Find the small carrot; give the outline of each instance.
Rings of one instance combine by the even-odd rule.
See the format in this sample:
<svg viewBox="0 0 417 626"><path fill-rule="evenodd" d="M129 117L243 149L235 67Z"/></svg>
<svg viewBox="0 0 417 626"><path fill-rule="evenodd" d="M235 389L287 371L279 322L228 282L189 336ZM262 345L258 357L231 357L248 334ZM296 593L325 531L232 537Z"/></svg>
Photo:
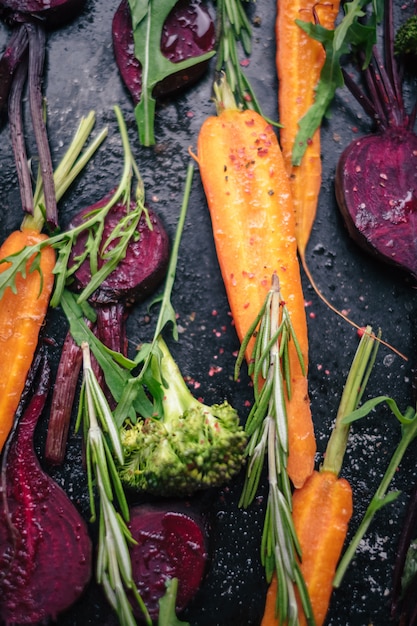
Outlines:
<svg viewBox="0 0 417 626"><path fill-rule="evenodd" d="M339 477L349 432L349 425L343 422L344 418L358 406L363 393L375 359L379 343L368 326L362 337L351 367L342 396L334 427L327 446L323 464L319 471L314 471L301 489L295 491L293 495L293 510L292 515L301 550L301 562L300 567L308 592L316 626L320 626L324 623L330 602L335 572L344 544L353 508L351 486L345 478ZM275 576L268 590L264 614L261 626L278 626L277 610L278 584ZM297 602L299 609L299 625L303 626L307 623L298 594L296 589Z"/></svg>
<svg viewBox="0 0 417 626"><path fill-rule="evenodd" d="M295 20L319 22L324 28L332 29L339 10L339 1L318 3L314 0L278 0L277 5L276 34L277 45L276 62L279 84L278 99L280 128L280 142L286 169L289 175L296 219L296 236L301 262L305 264L305 252L316 214L322 177L320 131L318 128L310 139L301 162L297 165L293 165L293 153L294 143L299 127L299 121L314 102L316 89L325 59L325 52L321 43L313 39L297 24Z"/></svg>
<svg viewBox="0 0 417 626"><path fill-rule="evenodd" d="M239 110L227 93L227 87L224 82L216 86L218 115L207 118L201 128L198 139L198 163L211 217L217 254L235 327L240 341L244 338L265 301L273 273L279 276L281 292L289 312L294 330L300 346L305 367L303 371L294 342L290 342L289 357L291 376L291 395L286 398L289 439L288 473L294 485L299 488L313 471L316 446L307 386L308 342L306 318L295 236L294 212L288 177L277 138L271 126L256 112L249 110ZM254 343L248 346L246 357L250 360Z"/></svg>
<svg viewBox="0 0 417 626"><path fill-rule="evenodd" d="M15 288L7 287L0 302L0 349L1 353L0 368L0 451L1 451L13 423L14 417L37 346L39 333L44 321L54 283L55 250L48 246L43 246L37 256L26 264L26 275L20 274L16 277ZM34 229L23 228L11 233L0 248L0 261L21 251L26 246L32 246L46 240L47 236ZM10 264L3 262L0 266L0 273L4 272Z"/></svg>

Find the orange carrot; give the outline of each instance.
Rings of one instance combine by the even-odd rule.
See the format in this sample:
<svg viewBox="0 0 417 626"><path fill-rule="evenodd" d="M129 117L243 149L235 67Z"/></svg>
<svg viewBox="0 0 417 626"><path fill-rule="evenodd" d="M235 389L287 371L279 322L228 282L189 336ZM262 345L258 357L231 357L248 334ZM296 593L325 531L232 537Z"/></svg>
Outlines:
<svg viewBox="0 0 417 626"><path fill-rule="evenodd" d="M306 319L297 253L293 205L288 178L276 136L270 125L255 111L239 110L232 106L222 108L218 116L209 117L203 124L198 137L198 163L211 217L217 254L238 338L242 341L260 311L271 283L271 277L275 272L279 277L280 285L302 353L305 369L303 373L295 346L290 342L289 354L291 377L291 397L286 399L289 436L288 473L295 487L300 487L313 470L316 447L307 386L308 342ZM248 360L252 353L252 343L246 353ZM224 98L224 90L219 97Z"/></svg>
<svg viewBox="0 0 417 626"><path fill-rule="evenodd" d="M54 282L55 251L50 246L44 246L40 252L39 270L31 271L31 262L27 263L25 277L21 273L16 276L15 292L8 286L0 301L0 449L1 451L13 424L14 418L37 345L39 333L45 317ZM0 248L0 260L19 252L26 246L32 246L46 239L46 236L33 229L24 228L11 233ZM0 273L4 272L10 264L0 263Z"/></svg>
<svg viewBox="0 0 417 626"><path fill-rule="evenodd" d="M305 262L305 252L315 218L321 182L320 130L316 131L310 141L303 158L299 166L292 166L292 152L299 121L314 102L316 88L325 59L324 49L321 43L311 38L296 24L295 20L308 21L317 21L325 28L332 29L339 10L339 1L318 3L314 0L278 0L277 5L276 36L277 42L276 62L279 81L278 103L279 107L279 119L282 126L280 130L280 141L286 169L289 175L296 217L296 236L301 261Z"/></svg>
<svg viewBox="0 0 417 626"><path fill-rule="evenodd" d="M328 611L336 569L344 544L353 507L351 486L346 479L339 477L348 436L349 426L343 423L343 418L357 407L362 395L374 361L378 344L369 326L362 338L354 359L344 390L333 430L327 446L324 461L320 471L314 471L301 489L293 491L293 515L294 526L301 549L301 560L300 569L307 587L316 626L321 626L324 622ZM261 626L280 626L276 610L277 595L278 590L275 576L268 590L264 614ZM296 589L300 626L308 624Z"/></svg>

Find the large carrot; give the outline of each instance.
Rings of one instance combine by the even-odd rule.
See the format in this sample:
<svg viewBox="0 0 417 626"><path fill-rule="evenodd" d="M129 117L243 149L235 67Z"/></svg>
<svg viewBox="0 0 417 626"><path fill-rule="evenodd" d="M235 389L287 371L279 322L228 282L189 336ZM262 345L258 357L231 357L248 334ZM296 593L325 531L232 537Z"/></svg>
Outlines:
<svg viewBox="0 0 417 626"><path fill-rule="evenodd" d="M320 626L324 623L330 602L336 568L343 548L353 507L351 486L345 478L339 477L350 427L342 420L358 406L375 359L378 343L368 327L363 335L348 376L337 415L336 422L327 446L323 464L319 471L314 471L301 489L295 491L293 497L293 515L294 526L301 549L301 561L300 568L308 591L316 626ZM278 584L275 576L268 590L264 614L261 626L280 626L277 611ZM300 626L307 624L300 601L298 596Z"/></svg>
<svg viewBox="0 0 417 626"><path fill-rule="evenodd" d="M232 102L227 102L224 83L218 90L218 115L207 118L203 124L198 137L198 163L211 217L217 254L237 335L242 341L262 307L271 284L271 275L279 275L281 294L286 303L301 350L305 368L303 372L294 342L290 342L289 357L291 376L291 397L286 398L289 439L288 473L295 487L301 487L313 469L316 446L307 386L308 342L306 318L297 252L293 205L288 178L278 141L272 128L257 112L237 109ZM250 359L253 345L249 345L246 357Z"/></svg>
<svg viewBox="0 0 417 626"><path fill-rule="evenodd" d="M321 43L309 37L300 26L296 25L296 20L306 21L317 21L325 28L332 29L339 10L339 1L318 3L314 0L278 0L277 5L276 34L277 45L276 62L279 81L278 101L280 122L283 126L280 130L280 141L286 169L289 175L296 217L296 235L300 257L304 265L306 247L310 236L316 213L322 176L320 145L320 132L319 128L310 139L300 164L294 167L292 157L295 138L299 129L299 121L314 102L316 89L325 59L325 52Z"/></svg>

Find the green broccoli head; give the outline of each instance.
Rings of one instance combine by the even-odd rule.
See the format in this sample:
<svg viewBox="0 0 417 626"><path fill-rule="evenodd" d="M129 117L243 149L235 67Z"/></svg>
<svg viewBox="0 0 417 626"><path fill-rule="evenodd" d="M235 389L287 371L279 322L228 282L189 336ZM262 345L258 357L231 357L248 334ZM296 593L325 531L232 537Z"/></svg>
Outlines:
<svg viewBox="0 0 417 626"><path fill-rule="evenodd" d="M417 57L417 15L413 15L404 22L399 28L395 36L394 45L394 54L415 61Z"/></svg>
<svg viewBox="0 0 417 626"><path fill-rule="evenodd" d="M153 364L153 374L159 377L162 393L162 415L138 421L134 424L126 422L121 430L121 439L125 455L125 463L119 470L121 480L127 485L140 491L165 496L190 495L199 490L222 485L239 472L244 461L247 438L236 411L228 402L211 406L206 406L193 397L184 380L165 343L161 339L158 344L162 353Z"/></svg>

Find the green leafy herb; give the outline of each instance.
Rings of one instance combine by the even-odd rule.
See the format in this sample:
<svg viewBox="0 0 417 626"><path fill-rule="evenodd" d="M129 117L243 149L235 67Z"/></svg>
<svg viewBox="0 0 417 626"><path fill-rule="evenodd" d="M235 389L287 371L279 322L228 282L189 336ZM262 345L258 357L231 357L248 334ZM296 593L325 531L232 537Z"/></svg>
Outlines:
<svg viewBox="0 0 417 626"><path fill-rule="evenodd" d="M246 431L250 438L247 449L248 462L244 486L239 505L247 508L253 501L257 492L265 460L267 460L269 490L261 546L261 559L265 567L267 580L271 580L274 571L276 571L279 591L277 601L278 621L293 626L298 624L298 611L293 582L297 584L308 623L313 623L312 611L306 587L299 566L300 548L292 520L291 487L287 471L288 445L287 417L284 390L291 396L288 350L289 340L298 345L286 305L281 298L278 276L273 274L272 285L263 307L242 343L236 364L235 377L237 377L249 340L255 335L255 343L249 371L254 382L254 402L246 423ZM303 368L301 352L297 349Z"/></svg>
<svg viewBox="0 0 417 626"><path fill-rule="evenodd" d="M98 583L102 584L107 598L117 613L121 626L136 626L136 621L126 592L131 591L141 609L148 626L152 624L149 614L133 579L129 548L129 543L135 543L126 523L129 519L129 511L123 488L115 464L115 457L121 465L123 461L123 453L118 430L116 426L108 403L91 367L90 351L88 345L85 341L82 345L83 355L83 372L84 376L77 421L77 429L82 425L86 447L86 460L92 522L96 519L94 486L97 490L99 499L99 529L98 550L96 570Z"/></svg>
<svg viewBox="0 0 417 626"><path fill-rule="evenodd" d="M178 587L178 578L168 579L166 583L166 594L160 599L159 604L160 609L158 619L158 626L190 626L188 622L180 621L176 615L176 602Z"/></svg>
<svg viewBox="0 0 417 626"><path fill-rule="evenodd" d="M409 406L404 413L400 411L395 400L387 396L380 396L364 403L362 407L346 416L345 423L349 424L367 415L380 404L385 402L401 425L401 438L393 454L378 488L371 500L360 524L338 566L333 584L335 587L339 587L346 571L355 554L359 544L369 527L376 513L383 507L395 501L399 494L399 491L387 491L403 457L411 443L417 437L417 410Z"/></svg>
<svg viewBox="0 0 417 626"><path fill-rule="evenodd" d="M309 141L327 113L337 90L345 84L341 67L342 59L352 48L363 50L365 55L364 67L369 63L373 46L376 42L376 26L380 21L383 9L383 4L381 0L372 0L372 10L366 23L360 21L366 14L363 7L369 4L368 0L352 0L343 5L345 14L343 18L334 30L326 29L319 24L315 24L299 20L295 21L309 36L318 41L324 46L326 56L319 82L317 86L314 103L299 122L299 130L295 138L292 156L292 163L296 166L300 165Z"/></svg>
<svg viewBox="0 0 417 626"><path fill-rule="evenodd" d="M163 26L170 12L176 4L178 0L128 0L131 12L134 39L135 55L142 67L142 84L140 100L135 108L135 113L139 134L140 143L145 146L149 146L155 144L154 129L154 118L156 102L152 92L155 86L160 82L171 75L210 59L215 53L213 51L175 63L166 58L161 52L160 45Z"/></svg>

